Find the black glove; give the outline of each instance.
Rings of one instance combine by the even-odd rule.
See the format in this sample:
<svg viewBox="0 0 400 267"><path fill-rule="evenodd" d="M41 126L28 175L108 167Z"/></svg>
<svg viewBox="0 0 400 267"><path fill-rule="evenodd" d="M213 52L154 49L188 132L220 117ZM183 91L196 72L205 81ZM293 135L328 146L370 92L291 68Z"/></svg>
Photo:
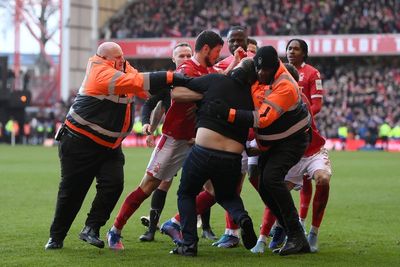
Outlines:
<svg viewBox="0 0 400 267"><path fill-rule="evenodd" d="M173 76L173 83L172 81L173 86L185 86L189 81L193 79L193 78L188 77L181 73L174 73Z"/></svg>
<svg viewBox="0 0 400 267"><path fill-rule="evenodd" d="M210 101L206 104L206 114L212 117L226 121L228 119L230 108L224 101L217 99L218 100Z"/></svg>

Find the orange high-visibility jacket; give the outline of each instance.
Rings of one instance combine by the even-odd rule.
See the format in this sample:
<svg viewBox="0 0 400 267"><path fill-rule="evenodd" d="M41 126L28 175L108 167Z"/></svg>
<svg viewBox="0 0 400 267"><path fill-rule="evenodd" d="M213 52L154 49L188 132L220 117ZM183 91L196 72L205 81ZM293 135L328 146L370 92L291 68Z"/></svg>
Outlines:
<svg viewBox="0 0 400 267"><path fill-rule="evenodd" d="M131 132L133 121L133 106L134 95L143 98L148 98L149 77L148 74L140 73L126 62L126 66L125 73L117 70L113 67L115 62L106 60L96 55L90 58L87 65L86 74L78 93L67 115L66 122L67 127L81 135L84 135L100 145L111 148L115 148L119 146L124 138Z"/></svg>
<svg viewBox="0 0 400 267"><path fill-rule="evenodd" d="M264 85L257 82L252 86L252 94L254 105L256 109L254 116L254 126L256 129L256 138L261 149L266 149L274 142L282 140L309 128L311 120L311 117L305 105L302 101L300 91L296 82L292 77L284 66L280 61L280 65L275 75L271 85Z"/></svg>

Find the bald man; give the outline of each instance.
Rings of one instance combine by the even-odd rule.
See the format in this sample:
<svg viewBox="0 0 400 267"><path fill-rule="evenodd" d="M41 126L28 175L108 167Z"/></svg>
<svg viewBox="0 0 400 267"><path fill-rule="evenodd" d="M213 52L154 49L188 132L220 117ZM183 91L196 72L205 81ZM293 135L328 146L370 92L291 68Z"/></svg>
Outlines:
<svg viewBox="0 0 400 267"><path fill-rule="evenodd" d="M157 93L171 84L178 85L185 79L183 75L166 72L140 73L125 60L121 47L113 42L106 42L99 45L96 55L90 58L87 65L86 75L75 99L67 115L64 123L56 135L56 139L59 143L59 157L61 165L61 176L54 219L50 229L50 238L45 246L46 250L62 248L64 240L75 218L95 177L96 179L96 194L83 229L79 235L80 239L100 248L104 248L104 242L99 239L99 231L108 219L123 190L124 174L123 168L125 161L121 146L122 141L130 133L133 123L133 101L134 95L145 99L150 94Z"/></svg>

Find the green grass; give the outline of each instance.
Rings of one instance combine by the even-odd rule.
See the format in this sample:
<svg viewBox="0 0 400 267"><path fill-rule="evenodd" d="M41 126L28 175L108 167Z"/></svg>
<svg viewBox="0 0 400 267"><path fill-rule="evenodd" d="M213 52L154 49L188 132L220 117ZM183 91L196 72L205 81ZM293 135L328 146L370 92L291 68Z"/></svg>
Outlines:
<svg viewBox="0 0 400 267"><path fill-rule="evenodd" d="M152 243L140 243L137 238L146 230L140 224L139 217L148 213L149 200L145 201L126 226L123 233L126 250L118 253L105 249L98 249L79 240L77 236L84 224L94 194L93 185L80 212L74 222L64 243L64 249L57 251L44 251L44 245L48 238L49 227L53 216L59 179L59 165L56 148L32 147L17 146L11 147L2 145L0 149L0 266L197 266L357 266L400 266L400 153L370 152L332 152L331 157L334 174L332 178L330 199L324 220L320 230L320 252L316 254L301 255L282 257L267 252L263 255L253 255L242 246L234 249L219 249L211 246L209 241L201 240L199 244L199 255L195 258L185 258L168 254L173 247L169 238L160 234L156 234L156 241ZM117 206L106 225L101 231L102 237L110 226L125 196L137 186L143 175L151 149L124 149L126 155L125 178L125 189ZM260 221L263 207L260 199L248 182L244 182L243 195L245 205L257 226ZM161 221L168 219L176 212L176 191L178 183L178 178L170 191ZM219 206L212 209L211 222L216 233L221 234L224 229L224 212ZM298 200L298 194L294 192L294 197Z"/></svg>

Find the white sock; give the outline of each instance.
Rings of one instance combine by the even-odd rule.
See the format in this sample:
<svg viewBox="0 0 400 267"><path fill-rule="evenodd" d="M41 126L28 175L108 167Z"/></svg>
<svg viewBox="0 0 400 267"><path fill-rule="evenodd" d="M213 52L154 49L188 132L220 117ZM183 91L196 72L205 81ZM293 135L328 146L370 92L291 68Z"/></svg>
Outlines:
<svg viewBox="0 0 400 267"><path fill-rule="evenodd" d="M225 230L225 234L235 236L235 237L239 237L239 229L230 229L226 228Z"/></svg>
<svg viewBox="0 0 400 267"><path fill-rule="evenodd" d="M314 226L311 226L310 230L310 234L312 232L317 235L318 235L319 228Z"/></svg>
<svg viewBox="0 0 400 267"><path fill-rule="evenodd" d="M173 217L172 219L171 217L171 221L176 224L180 226L180 222L178 221Z"/></svg>
<svg viewBox="0 0 400 267"><path fill-rule="evenodd" d="M113 225L111 229L110 228L111 231L120 235L121 234L121 230L117 228Z"/></svg>
<svg viewBox="0 0 400 267"><path fill-rule="evenodd" d="M266 243L266 239L267 239L265 235L260 235L257 242L262 242Z"/></svg>

